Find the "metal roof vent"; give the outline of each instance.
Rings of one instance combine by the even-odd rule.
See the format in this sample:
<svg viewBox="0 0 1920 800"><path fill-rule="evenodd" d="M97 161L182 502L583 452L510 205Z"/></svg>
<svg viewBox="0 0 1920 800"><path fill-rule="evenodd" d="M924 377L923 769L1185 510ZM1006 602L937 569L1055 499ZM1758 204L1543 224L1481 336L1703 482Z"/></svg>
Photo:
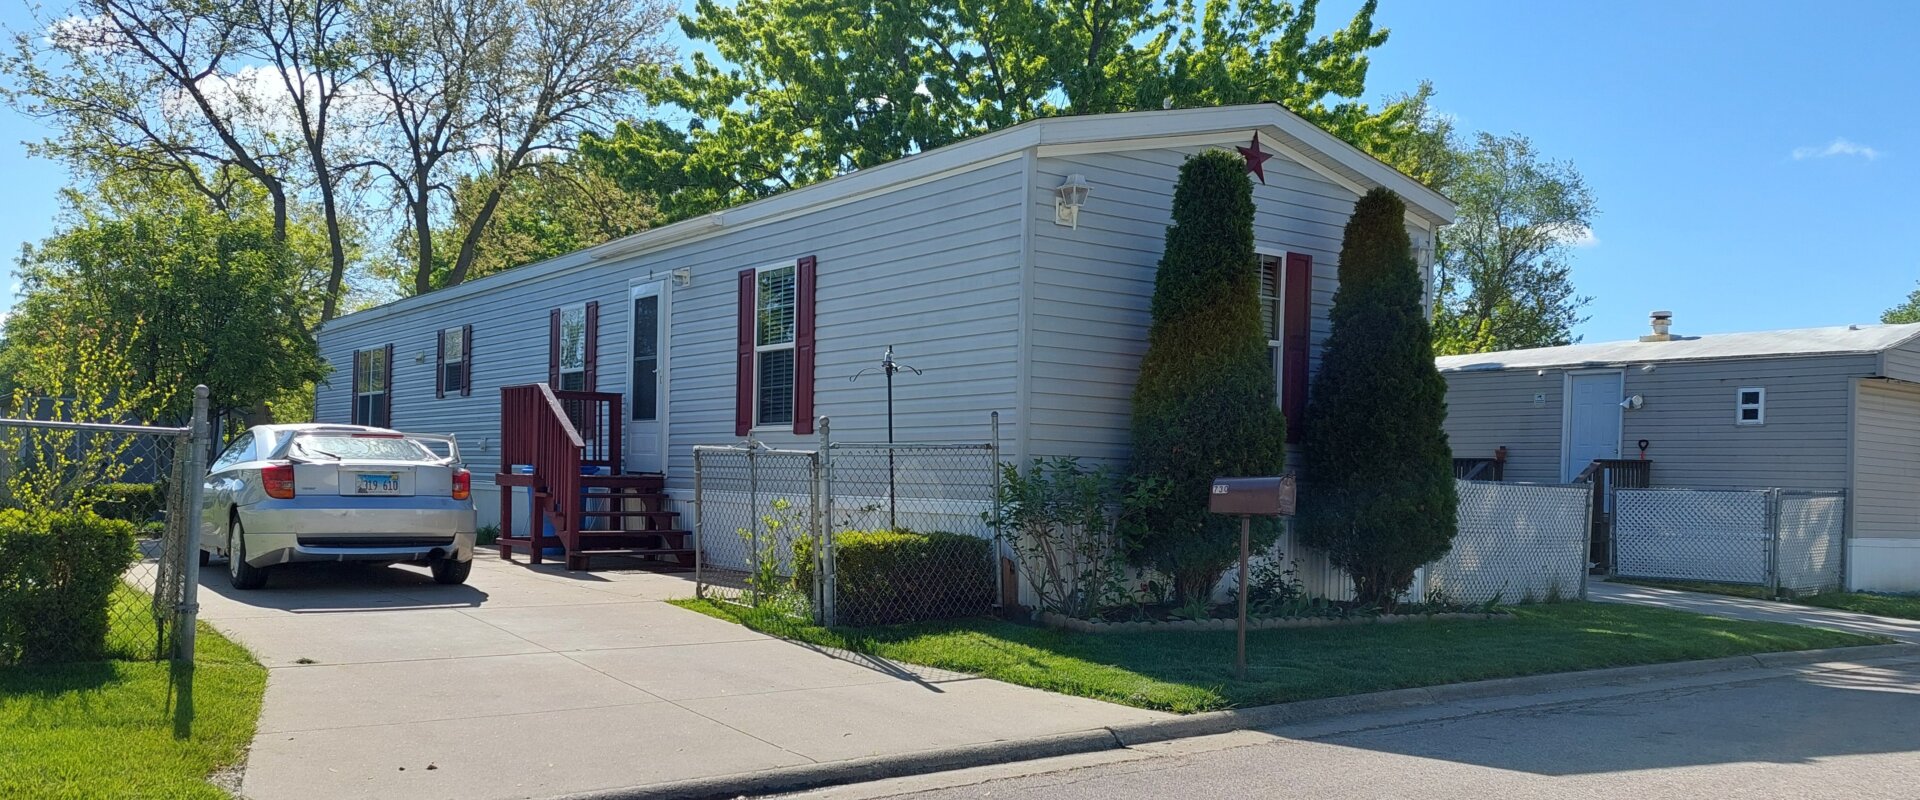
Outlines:
<svg viewBox="0 0 1920 800"><path fill-rule="evenodd" d="M1661 310L1650 311L1651 334L1640 337L1639 342L1660 342L1671 341L1674 337L1670 334L1671 321L1673 315L1671 311Z"/></svg>

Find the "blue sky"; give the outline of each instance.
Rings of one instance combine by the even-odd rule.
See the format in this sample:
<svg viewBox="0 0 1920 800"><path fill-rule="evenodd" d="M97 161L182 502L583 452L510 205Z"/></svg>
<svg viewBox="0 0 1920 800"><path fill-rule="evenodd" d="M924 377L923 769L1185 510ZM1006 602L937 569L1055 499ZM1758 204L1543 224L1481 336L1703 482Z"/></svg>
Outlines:
<svg viewBox="0 0 1920 800"><path fill-rule="evenodd" d="M1393 31L1389 44L1375 53L1368 87L1375 96L1410 90L1425 78L1436 83L1438 109L1455 117L1461 129L1526 133L1551 157L1570 159L1586 175L1601 207L1592 243L1576 253L1576 287L1594 299L1578 332L1591 342L1641 334L1649 309L1674 310L1676 333L1697 333L1870 322L1920 281L1915 238L1907 232L1920 206L1920 109L1911 100L1920 78L1920 54L1909 38L1920 25L1920 4L1901 2L1824 4L1633 2L1599 3L1385 0L1375 20ZM10 263L20 244L50 232L65 169L27 158L19 141L44 135L34 122L0 109L0 242ZM0 0L0 22L17 29L29 24L20 0ZM1357 0L1324 0L1321 20L1338 25L1358 4ZM0 311L11 303L10 280L0 288Z"/></svg>

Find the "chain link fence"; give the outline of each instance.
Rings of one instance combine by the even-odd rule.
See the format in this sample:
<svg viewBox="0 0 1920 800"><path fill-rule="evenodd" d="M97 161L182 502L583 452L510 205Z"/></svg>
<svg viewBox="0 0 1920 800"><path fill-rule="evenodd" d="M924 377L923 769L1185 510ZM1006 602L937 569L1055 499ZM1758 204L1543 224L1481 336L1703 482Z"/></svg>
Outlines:
<svg viewBox="0 0 1920 800"><path fill-rule="evenodd" d="M190 512L200 482L203 444L186 428L99 424L25 419L0 419L0 508L30 513L0 516L0 663L191 658L193 607L199 561ZM44 515L40 512L90 512L98 518Z"/></svg>
<svg viewBox="0 0 1920 800"><path fill-rule="evenodd" d="M1584 598L1591 511L1591 488L1586 484L1562 485L1526 484L1457 480L1458 528L1449 553L1423 569L1424 592L1416 600L1432 598L1463 604L1528 602Z"/></svg>
<svg viewBox="0 0 1920 800"><path fill-rule="evenodd" d="M826 501L829 538L825 552L830 579L824 612L835 625L868 626L990 614L998 598L997 535L994 513L999 474L997 447L992 444L924 444L830 443L826 448Z"/></svg>
<svg viewBox="0 0 1920 800"><path fill-rule="evenodd" d="M817 452L773 449L751 442L736 446L702 446L694 447L696 591L702 597L757 607L774 607L798 617L819 619L821 589L818 584L820 512L820 458Z"/></svg>
<svg viewBox="0 0 1920 800"><path fill-rule="evenodd" d="M822 420L819 451L776 450L759 443L695 447L695 534L697 591L702 597L777 610L826 625L859 627L990 614L1000 597L999 540L994 512L999 476L999 451L994 443L836 443Z"/></svg>
<svg viewBox="0 0 1920 800"><path fill-rule="evenodd" d="M1779 593L1809 594L1837 590L1843 585L1845 493L1775 489L1741 490L1660 488L1617 491L1612 573L1621 577L1758 585Z"/></svg>

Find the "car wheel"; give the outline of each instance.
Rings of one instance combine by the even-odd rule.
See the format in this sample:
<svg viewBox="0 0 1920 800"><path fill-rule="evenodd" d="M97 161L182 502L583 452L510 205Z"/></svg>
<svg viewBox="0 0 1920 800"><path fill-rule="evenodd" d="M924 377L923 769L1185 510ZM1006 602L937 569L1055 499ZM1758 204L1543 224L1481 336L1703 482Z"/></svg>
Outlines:
<svg viewBox="0 0 1920 800"><path fill-rule="evenodd" d="M465 583L472 571L472 560L458 561L443 558L431 562L430 569L435 582L444 585L456 585Z"/></svg>
<svg viewBox="0 0 1920 800"><path fill-rule="evenodd" d="M198 554L198 560L199 566L204 567L208 566L211 561L211 552L202 548Z"/></svg>
<svg viewBox="0 0 1920 800"><path fill-rule="evenodd" d="M267 580L267 571L263 568L255 567L247 563L245 552L243 526L237 514L230 523L228 549L228 569L230 582L233 588L241 590L253 590L263 588Z"/></svg>

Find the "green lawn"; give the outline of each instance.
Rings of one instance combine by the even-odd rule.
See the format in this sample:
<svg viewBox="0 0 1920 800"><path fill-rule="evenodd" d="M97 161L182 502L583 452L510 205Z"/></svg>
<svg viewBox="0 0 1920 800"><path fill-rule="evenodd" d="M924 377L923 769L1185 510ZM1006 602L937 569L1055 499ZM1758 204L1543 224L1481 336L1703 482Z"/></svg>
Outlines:
<svg viewBox="0 0 1920 800"><path fill-rule="evenodd" d="M975 674L1021 685L1141 707L1186 713L1493 678L1769 652L1873 644L1881 640L1821 629L1726 620L1661 609L1598 603L1564 603L1514 607L1512 620L1440 620L1250 632L1249 641L1250 677L1244 682L1231 678L1235 634L1229 631L1114 634L1079 634L997 620L981 619L860 630L826 629L735 606L695 600L675 602L684 607L796 640L873 654L904 662Z"/></svg>
<svg viewBox="0 0 1920 800"><path fill-rule="evenodd" d="M1920 595L1892 595L1851 592L1834 592L1783 600L1790 603L1883 616L1920 620ZM1761 599L1771 599L1766 588L1760 586L1690 581L1623 579L1615 578L1612 582L1634 585Z"/></svg>
<svg viewBox="0 0 1920 800"><path fill-rule="evenodd" d="M226 793L205 781L211 773L238 762L253 735L267 673L246 651L203 624L198 628L192 731L186 738L175 738L173 708L168 704L172 678L168 662L111 661L0 668L0 798L225 798ZM150 652L154 633L135 615L121 616L109 641L116 652Z"/></svg>

